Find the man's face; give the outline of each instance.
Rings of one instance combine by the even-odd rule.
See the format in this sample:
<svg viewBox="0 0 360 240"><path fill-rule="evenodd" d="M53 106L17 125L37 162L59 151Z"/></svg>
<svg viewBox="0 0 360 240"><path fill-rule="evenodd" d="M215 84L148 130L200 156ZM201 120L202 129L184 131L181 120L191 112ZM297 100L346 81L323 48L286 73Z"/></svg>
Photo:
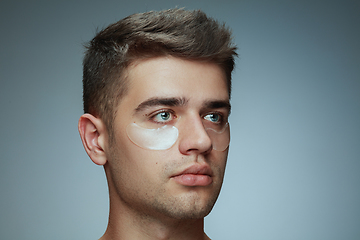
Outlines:
<svg viewBox="0 0 360 240"><path fill-rule="evenodd" d="M213 150L214 138L209 136L205 126L220 124L227 121L230 108L225 74L221 68L215 64L184 60L171 57L160 57L135 62L127 70L127 78L129 82L129 91L121 100L116 112L114 123L114 143L107 147L108 162L105 167L109 183L111 201L119 203L131 210L149 216L168 217L177 219L202 218L210 212L219 194L223 179L228 151L228 143L224 142L225 150ZM130 139L126 129L133 123L139 123L142 127L155 128L160 128L165 125L174 125L178 131L178 135L174 144L169 148L162 150L153 150L134 144ZM222 134L229 135L228 127Z"/></svg>

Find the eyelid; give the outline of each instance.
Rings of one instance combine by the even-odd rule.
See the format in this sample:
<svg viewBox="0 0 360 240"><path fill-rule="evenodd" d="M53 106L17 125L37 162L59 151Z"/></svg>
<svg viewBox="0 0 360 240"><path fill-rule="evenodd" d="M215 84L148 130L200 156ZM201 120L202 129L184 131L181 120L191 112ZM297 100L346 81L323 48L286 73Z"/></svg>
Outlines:
<svg viewBox="0 0 360 240"><path fill-rule="evenodd" d="M211 111L213 112L208 112L201 117L206 120L205 117L211 114L214 114L219 115L220 118L218 122L213 122L211 123L218 124L223 124L227 122L228 122L228 118L227 115L222 112L216 111Z"/></svg>
<svg viewBox="0 0 360 240"><path fill-rule="evenodd" d="M160 109L148 114L145 114L146 117L153 122L159 124L166 124L172 121L177 118L177 117L174 111L170 109ZM157 121L153 119L158 115L162 113L170 113L171 115L171 116L170 120L164 121Z"/></svg>
<svg viewBox="0 0 360 240"><path fill-rule="evenodd" d="M222 116L220 114L216 113L209 113L207 114L202 118L209 121L210 121L210 122L218 124L220 122L222 122ZM212 121L210 115L215 115L216 117L216 115L220 118L216 121Z"/></svg>

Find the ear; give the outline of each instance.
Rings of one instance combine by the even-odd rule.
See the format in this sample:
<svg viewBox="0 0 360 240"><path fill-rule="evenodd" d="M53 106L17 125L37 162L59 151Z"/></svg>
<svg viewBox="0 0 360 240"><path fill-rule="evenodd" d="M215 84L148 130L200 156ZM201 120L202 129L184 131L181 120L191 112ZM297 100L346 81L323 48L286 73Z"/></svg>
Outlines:
<svg viewBox="0 0 360 240"><path fill-rule="evenodd" d="M105 125L101 119L97 118L90 114L85 114L80 117L78 124L78 128L82 142L86 152L94 163L98 165L104 165L107 161L105 150L105 145L107 138L107 134Z"/></svg>

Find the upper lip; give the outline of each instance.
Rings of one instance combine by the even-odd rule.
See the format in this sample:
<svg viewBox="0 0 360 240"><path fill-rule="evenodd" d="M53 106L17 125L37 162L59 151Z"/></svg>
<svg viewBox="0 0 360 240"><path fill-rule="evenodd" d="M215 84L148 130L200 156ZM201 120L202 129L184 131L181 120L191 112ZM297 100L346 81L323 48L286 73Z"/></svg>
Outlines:
<svg viewBox="0 0 360 240"><path fill-rule="evenodd" d="M210 167L207 165L194 164L182 171L178 173L173 176L174 177L186 174L202 175L206 175L211 176L213 175L213 173Z"/></svg>

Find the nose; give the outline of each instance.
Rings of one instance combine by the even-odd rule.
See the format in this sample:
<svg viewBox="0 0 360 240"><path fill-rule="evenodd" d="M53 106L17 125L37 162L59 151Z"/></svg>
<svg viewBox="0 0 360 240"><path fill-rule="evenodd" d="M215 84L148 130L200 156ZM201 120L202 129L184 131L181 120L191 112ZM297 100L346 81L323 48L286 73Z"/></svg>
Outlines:
<svg viewBox="0 0 360 240"><path fill-rule="evenodd" d="M179 128L179 135L180 139L179 145L179 149L182 154L188 155L193 153L204 154L209 153L212 149L212 142L208 134L205 129L200 116L189 119L182 122L181 131Z"/></svg>

